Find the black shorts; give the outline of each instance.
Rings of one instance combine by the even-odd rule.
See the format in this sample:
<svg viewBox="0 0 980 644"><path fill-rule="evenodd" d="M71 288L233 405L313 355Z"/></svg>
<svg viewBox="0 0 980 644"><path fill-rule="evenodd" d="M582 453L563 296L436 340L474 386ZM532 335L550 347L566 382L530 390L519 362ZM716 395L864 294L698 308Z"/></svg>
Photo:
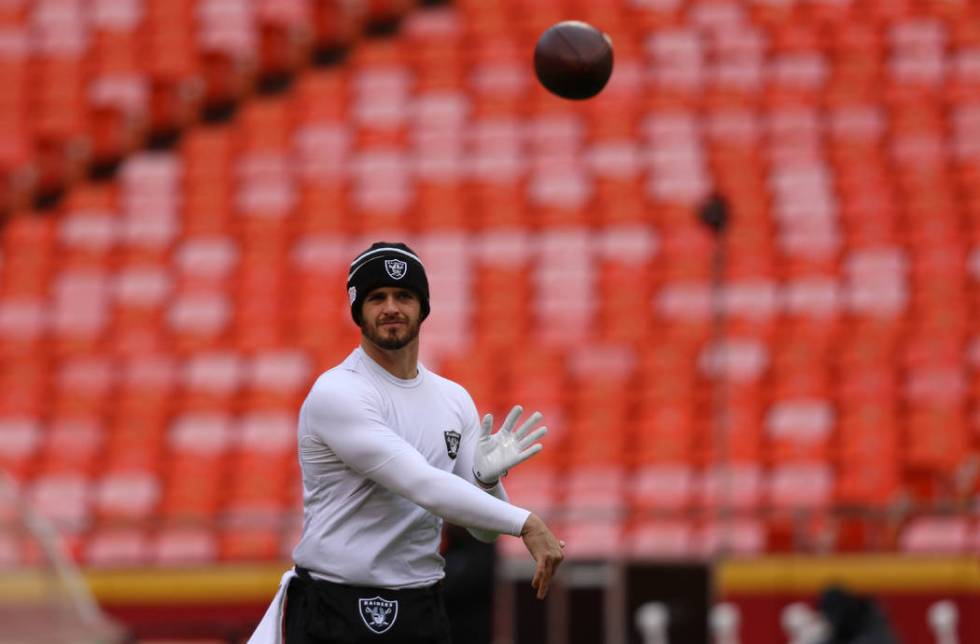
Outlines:
<svg viewBox="0 0 980 644"><path fill-rule="evenodd" d="M396 590L339 584L313 578L304 568L296 567L298 577L292 579L287 590L285 614L285 644L353 644L383 642L395 642L407 644L451 644L451 631L444 604L441 583L425 588Z"/></svg>

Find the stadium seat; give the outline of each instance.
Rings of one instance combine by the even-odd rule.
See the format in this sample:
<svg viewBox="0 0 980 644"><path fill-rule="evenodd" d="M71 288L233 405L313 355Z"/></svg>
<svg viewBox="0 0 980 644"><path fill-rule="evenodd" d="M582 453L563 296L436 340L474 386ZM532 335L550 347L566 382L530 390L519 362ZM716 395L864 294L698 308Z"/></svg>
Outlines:
<svg viewBox="0 0 980 644"><path fill-rule="evenodd" d="M897 424L896 410L888 403L886 398L875 396L867 400L842 405L838 427L838 454L844 460L864 461L869 462L882 458L897 459L901 445L899 428Z"/></svg>
<svg viewBox="0 0 980 644"><path fill-rule="evenodd" d="M92 515L92 498L91 481L83 475L67 472L57 472L35 477L27 491L29 502L38 514L51 522L56 529L67 534L77 534L89 526Z"/></svg>
<svg viewBox="0 0 980 644"><path fill-rule="evenodd" d="M588 523L604 519L614 523L625 516L626 512L625 486L626 482L625 472L616 465L604 465L600 462L584 466L579 465L567 479L564 490L563 515L567 521L577 523L581 522Z"/></svg>
<svg viewBox="0 0 980 644"><path fill-rule="evenodd" d="M962 517L921 517L912 520L904 527L899 538L899 544L902 551L910 553L927 554L958 554L968 552L970 548L968 540L969 528L969 520Z"/></svg>
<svg viewBox="0 0 980 644"><path fill-rule="evenodd" d="M702 471L697 487L697 503L711 513L731 511L746 512L758 508L762 502L763 484L763 473L758 465L751 461L731 464L724 463L711 466Z"/></svg>
<svg viewBox="0 0 980 644"><path fill-rule="evenodd" d="M683 559L691 556L695 551L696 545L695 536L696 532L691 523L682 519L658 520L641 522L627 527L623 540L625 551L631 556L640 558Z"/></svg>
<svg viewBox="0 0 980 644"><path fill-rule="evenodd" d="M220 506L222 482L225 472L225 457L231 437L232 420L228 414L220 411L187 412L176 417L168 429L167 442L168 451L162 474L165 482L165 490L160 507L163 517L195 521L206 521L216 513Z"/></svg>
<svg viewBox="0 0 980 644"><path fill-rule="evenodd" d="M3 417L15 419L14 423L17 427L22 420L32 426L35 419L40 413L47 399L50 380L47 371L48 357L43 354L24 356L18 355L23 351L37 350L35 347L19 345L12 350L13 355L6 360L6 369L2 375L4 392L0 396L0 403L4 412Z"/></svg>
<svg viewBox="0 0 980 644"><path fill-rule="evenodd" d="M119 408L113 415L109 416L104 426L107 437L104 465L105 472L126 471L158 472L163 456L168 418L171 408L153 398L134 397L120 400Z"/></svg>
<svg viewBox="0 0 980 644"><path fill-rule="evenodd" d="M604 519L606 520L584 520L567 525L561 533L568 545L566 549L566 556L571 560L606 560L615 558L622 553L622 545L623 535L622 526L619 521Z"/></svg>
<svg viewBox="0 0 980 644"><path fill-rule="evenodd" d="M774 460L783 461L814 459L822 460L828 459L832 432L835 420L833 406L829 400L818 398L792 398L781 400L775 400L771 405L765 421L768 435L768 443L771 456Z"/></svg>
<svg viewBox="0 0 980 644"><path fill-rule="evenodd" d="M102 453L106 439L101 423L102 419L100 415L70 415L49 418L43 439L45 444L38 451L37 470L41 472L68 472L88 476L92 475Z"/></svg>
<svg viewBox="0 0 980 644"><path fill-rule="evenodd" d="M97 513L101 518L117 520L145 520L153 515L157 507L157 503L161 493L159 480L151 471L138 469L122 469L108 472L101 476L96 484L94 505Z"/></svg>
<svg viewBox="0 0 980 644"><path fill-rule="evenodd" d="M218 555L221 560L234 562L243 560L260 561L278 561L282 554L280 529L257 527L250 525L234 525L222 531L219 537Z"/></svg>
<svg viewBox="0 0 980 644"><path fill-rule="evenodd" d="M765 484L765 493L769 504L776 509L824 509L833 501L834 484L834 472L826 462L812 461L807 463L784 463L773 467Z"/></svg>
<svg viewBox="0 0 980 644"><path fill-rule="evenodd" d="M697 472L687 463L663 463L636 467L632 472L628 489L629 499L634 507L634 513L640 516L663 511L684 511L690 507L695 496L697 477Z"/></svg>
<svg viewBox="0 0 980 644"><path fill-rule="evenodd" d="M532 507L543 516L547 518L556 510L560 490L557 478L558 474L553 467L536 463L542 459L537 458L533 461L529 462L530 468L517 470L506 478L505 485L509 497L513 499L515 503L524 507ZM539 455L544 456L545 452Z"/></svg>
<svg viewBox="0 0 980 644"><path fill-rule="evenodd" d="M727 555L744 556L758 555L766 550L766 537L764 524L760 520L749 518L735 518L730 520L723 519L714 521L710 521L702 525L697 536L698 543L696 549L703 556L723 556Z"/></svg>
<svg viewBox="0 0 980 644"><path fill-rule="evenodd" d="M699 444L703 437L701 431L702 425L696 423L693 405L689 402L664 401L660 404L653 404L651 409L641 411L641 416L633 421L633 437L631 447L631 459L637 464L651 464L685 462L693 462L695 457L695 445Z"/></svg>
<svg viewBox="0 0 980 644"><path fill-rule="evenodd" d="M92 531L87 537L81 553L81 561L88 566L99 568L136 567L144 565L150 560L151 548L150 540L145 530L141 528L117 528L108 527Z"/></svg>
<svg viewBox="0 0 980 644"><path fill-rule="evenodd" d="M959 406L931 405L913 407L910 411L907 425L906 436L909 442L905 456L907 464L914 468L923 468L935 471L949 471L959 465L967 455L968 440L965 419Z"/></svg>
<svg viewBox="0 0 980 644"><path fill-rule="evenodd" d="M194 565L203 565L213 563L217 557L217 547L214 534L208 529L203 527L183 526L177 525L162 528L155 533L149 546L148 559L150 563L164 567L180 567Z"/></svg>

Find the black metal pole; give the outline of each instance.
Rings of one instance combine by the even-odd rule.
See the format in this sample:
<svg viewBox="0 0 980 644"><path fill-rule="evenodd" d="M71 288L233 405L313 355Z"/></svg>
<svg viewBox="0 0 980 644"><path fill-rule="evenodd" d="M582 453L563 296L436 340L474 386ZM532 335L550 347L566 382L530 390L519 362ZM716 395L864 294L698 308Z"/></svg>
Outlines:
<svg viewBox="0 0 980 644"><path fill-rule="evenodd" d="M716 500L715 510L719 529L725 529L734 511L730 455L730 424L728 402L728 384L727 316L725 302L727 254L726 231L730 217L728 204L722 195L715 193L706 200L699 212L699 219L713 234L715 240L711 262L711 288L712 322L709 344L713 353L711 357L714 364L711 410L713 447L721 467L718 472L721 476L719 496ZM723 547L727 547L729 539L722 539Z"/></svg>

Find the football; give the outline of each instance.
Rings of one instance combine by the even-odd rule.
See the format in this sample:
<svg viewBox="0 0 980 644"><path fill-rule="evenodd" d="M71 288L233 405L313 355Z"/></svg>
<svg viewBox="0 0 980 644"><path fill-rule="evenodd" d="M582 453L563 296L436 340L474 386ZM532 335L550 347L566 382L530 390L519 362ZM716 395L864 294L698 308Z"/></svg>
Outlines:
<svg viewBox="0 0 980 644"><path fill-rule="evenodd" d="M553 94L566 99L581 100L596 96L606 85L613 70L613 47L610 37L588 23L570 20L557 23L544 31L538 40L534 52L534 66L536 75L542 85Z"/></svg>

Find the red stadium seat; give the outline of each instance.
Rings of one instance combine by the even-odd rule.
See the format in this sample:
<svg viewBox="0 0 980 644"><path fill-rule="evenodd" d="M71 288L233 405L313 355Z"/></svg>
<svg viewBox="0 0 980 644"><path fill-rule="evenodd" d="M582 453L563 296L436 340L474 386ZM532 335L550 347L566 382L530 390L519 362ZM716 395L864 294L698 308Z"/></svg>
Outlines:
<svg viewBox="0 0 980 644"><path fill-rule="evenodd" d="M910 408L906 428L907 451L905 455L906 462L910 467L938 471L949 471L961 464L968 455L968 440L965 420L963 412L959 405L934 405L918 406Z"/></svg>
<svg viewBox="0 0 980 644"><path fill-rule="evenodd" d="M18 353L35 347L19 344L11 349L11 355L5 359L4 369L2 374L3 392L0 396L0 404L3 410L3 416L16 420L14 424L18 425L23 420L33 427L33 421L39 416L48 396L50 384L46 356L37 356L23 357Z"/></svg>
<svg viewBox="0 0 980 644"><path fill-rule="evenodd" d="M38 456L37 469L43 472L73 472L85 475L91 475L102 452L106 439L100 416L57 416L49 420L43 447Z"/></svg>
<svg viewBox="0 0 980 644"><path fill-rule="evenodd" d="M217 546L215 536L208 528L176 525L162 528L155 533L149 547L148 559L151 563L164 567L184 567L192 565L204 565L212 563L217 559Z"/></svg>
<svg viewBox="0 0 980 644"><path fill-rule="evenodd" d="M766 548L766 537L764 524L757 519L737 517L729 520L724 519L708 522L702 526L698 535L698 551L704 556L723 556L727 555L744 556L758 555L764 552Z"/></svg>
<svg viewBox="0 0 980 644"><path fill-rule="evenodd" d="M627 507L626 496L626 478L624 470L619 467L617 463L607 464L599 461L585 465L579 465L565 482L564 499L562 506L563 515L567 520L589 522L602 519L615 523L625 515Z"/></svg>
<svg viewBox="0 0 980 644"><path fill-rule="evenodd" d="M774 460L782 462L795 460L828 459L834 424L834 409L831 401L825 398L814 398L800 397L773 401L766 418L766 425L770 455Z"/></svg>
<svg viewBox="0 0 980 644"><path fill-rule="evenodd" d="M78 534L90 525L92 514L92 481L79 473L57 472L36 477L26 489L26 496L34 512L51 522L55 529L66 534L73 535Z"/></svg>
<svg viewBox="0 0 980 644"><path fill-rule="evenodd" d="M844 456L839 463L837 486L834 497L840 504L869 507L886 507L898 500L903 492L903 484L898 457L878 454L873 457L852 457Z"/></svg>
<svg viewBox="0 0 980 644"><path fill-rule="evenodd" d="M693 404L681 404L673 401L659 404L632 422L633 438L631 446L630 457L636 464L654 464L684 462L693 462L695 446L701 442L703 435L698 431L703 426L695 422Z"/></svg>
<svg viewBox="0 0 980 644"><path fill-rule="evenodd" d="M750 462L726 464L711 466L703 471L699 482L698 503L712 513L734 511L742 513L758 508L762 501L763 489L763 473L757 464Z"/></svg>
<svg viewBox="0 0 980 644"><path fill-rule="evenodd" d="M97 568L139 567L144 565L150 561L151 553L151 545L145 529L138 527L106 527L94 531L87 536L82 549L81 560L84 564Z"/></svg>
<svg viewBox="0 0 980 644"><path fill-rule="evenodd" d="M244 560L259 561L278 561L282 555L280 530L275 528L270 529L248 525L235 525L220 533L219 538L218 557L224 561L240 561Z"/></svg>
<svg viewBox="0 0 980 644"><path fill-rule="evenodd" d="M570 560L578 559L583 560L612 559L621 555L623 548L622 542L623 538L622 527L619 521L601 520L585 520L572 523L564 524L560 529L565 541L567 542L566 555Z"/></svg>
<svg viewBox="0 0 980 644"><path fill-rule="evenodd" d="M504 483L509 496L514 503L522 507L533 508L544 517L550 516L557 506L560 489L558 474L553 467L539 463L542 459L537 457L525 464L530 467L518 469L507 476ZM546 448L539 456L544 456L553 450Z"/></svg>
<svg viewBox="0 0 980 644"><path fill-rule="evenodd" d="M104 473L96 483L94 506L99 517L123 522L137 520L146 520L155 513L161 493L160 482L154 473L148 470L128 469Z"/></svg>
<svg viewBox="0 0 980 644"><path fill-rule="evenodd" d="M768 503L773 507L779 509L818 509L825 508L833 501L834 485L834 472L826 462L812 461L808 463L787 463L774 466L771 470L765 486Z"/></svg>
<svg viewBox="0 0 980 644"><path fill-rule="evenodd" d="M927 554L957 554L969 552L970 548L969 540L970 522L966 517L921 517L912 520L905 526L899 538L899 545L902 551L910 553Z"/></svg>
<svg viewBox="0 0 980 644"><path fill-rule="evenodd" d="M661 559L685 559L694 554L696 549L695 530L692 524L687 520L660 520L640 522L629 526L624 537L624 550L633 557L646 558L655 557Z"/></svg>
<svg viewBox="0 0 980 644"><path fill-rule="evenodd" d="M642 516L651 513L666 511L683 511L691 506L696 491L697 473L689 464L681 462L675 463L666 463L643 465L634 469L631 476L629 490L629 497L637 515Z"/></svg>

